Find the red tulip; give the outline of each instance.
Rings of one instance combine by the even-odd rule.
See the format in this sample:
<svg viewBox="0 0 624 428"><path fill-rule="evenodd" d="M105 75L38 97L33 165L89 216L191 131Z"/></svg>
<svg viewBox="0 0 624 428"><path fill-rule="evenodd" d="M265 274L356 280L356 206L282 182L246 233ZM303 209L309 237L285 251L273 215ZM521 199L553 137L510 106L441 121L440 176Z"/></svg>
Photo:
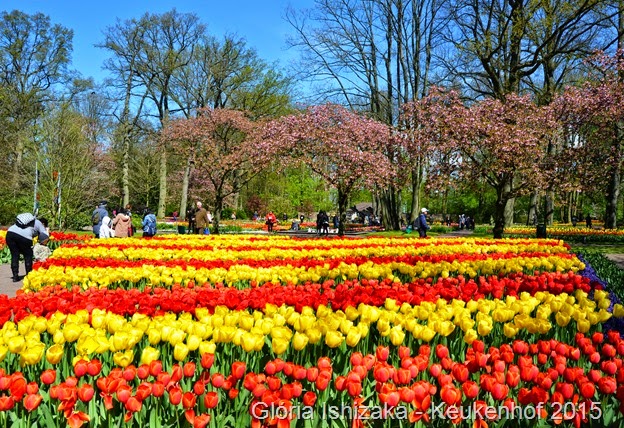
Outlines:
<svg viewBox="0 0 624 428"><path fill-rule="evenodd" d="M389 347L378 346L376 350L376 357L378 361L382 361L383 362L387 361L387 360L389 356Z"/></svg>
<svg viewBox="0 0 624 428"><path fill-rule="evenodd" d="M437 344L439 345L436 345L436 355L438 358L439 359L443 359L448 357L449 355L449 351L447 347L441 344Z"/></svg>
<svg viewBox="0 0 624 428"><path fill-rule="evenodd" d="M137 368L137 376L140 380L144 380L148 377L150 376L149 367L147 364L143 364Z"/></svg>
<svg viewBox="0 0 624 428"><path fill-rule="evenodd" d="M122 377L128 382L130 382L134 380L136 376L136 369L134 365L130 365L123 369Z"/></svg>
<svg viewBox="0 0 624 428"><path fill-rule="evenodd" d="M595 387L593 383L589 382L584 382L584 383L580 385L580 392L583 397L589 399L593 398L595 393Z"/></svg>
<svg viewBox="0 0 624 428"><path fill-rule="evenodd" d="M235 388L231 388L228 392L228 396L230 400L234 400L238 395L239 394L239 390Z"/></svg>
<svg viewBox="0 0 624 428"><path fill-rule="evenodd" d="M211 381L212 385L216 388L221 388L223 385L225 381L225 379L223 375L219 373L214 373L212 376Z"/></svg>
<svg viewBox="0 0 624 428"><path fill-rule="evenodd" d="M152 384L152 395L156 397L160 397L164 395L165 390L165 386L162 382L158 381L157 381Z"/></svg>
<svg viewBox="0 0 624 428"><path fill-rule="evenodd" d="M182 400L182 397L183 393L180 387L176 386L175 386L168 390L170 402L175 406L179 405Z"/></svg>
<svg viewBox="0 0 624 428"><path fill-rule="evenodd" d="M39 385L35 382L29 382L26 386L26 394L37 394L39 391Z"/></svg>
<svg viewBox="0 0 624 428"><path fill-rule="evenodd" d="M399 357L402 360L410 357L411 351L412 350L408 347L404 346L400 346L398 351Z"/></svg>
<svg viewBox="0 0 624 428"><path fill-rule="evenodd" d="M140 400L133 396L132 396L128 398L128 399L125 403L125 408L130 412L138 412L142 409L142 404Z"/></svg>
<svg viewBox="0 0 624 428"><path fill-rule="evenodd" d="M617 388L617 383L615 379L611 377L603 377L598 380L598 387L601 393L604 394L614 394Z"/></svg>
<svg viewBox="0 0 624 428"><path fill-rule="evenodd" d="M46 385L50 385L55 382L56 378L56 370L50 369L46 369L48 370L43 371L40 377L42 383Z"/></svg>
<svg viewBox="0 0 624 428"><path fill-rule="evenodd" d="M267 375L271 376L275 374L277 372L277 368L276 364L272 361L270 361L265 365L265 369L264 371Z"/></svg>
<svg viewBox="0 0 624 428"><path fill-rule="evenodd" d="M440 391L440 397L448 406L460 404L462 397L462 392L450 384L447 384L442 387Z"/></svg>
<svg viewBox="0 0 624 428"><path fill-rule="evenodd" d="M126 385L120 385L116 392L117 398L121 403L126 403L131 396L132 394L132 389L130 386Z"/></svg>
<svg viewBox="0 0 624 428"><path fill-rule="evenodd" d="M94 377L99 375L101 371L102 365L100 361L96 359L93 359L87 363L87 372L89 375Z"/></svg>
<svg viewBox="0 0 624 428"><path fill-rule="evenodd" d="M79 388L77 390L77 395L79 399L83 402L89 402L93 397L95 393L95 391L92 385L88 384L84 384Z"/></svg>
<svg viewBox="0 0 624 428"><path fill-rule="evenodd" d="M203 395L205 391L205 384L203 381L199 380L195 382L193 386L193 390L196 395L199 396Z"/></svg>
<svg viewBox="0 0 624 428"><path fill-rule="evenodd" d="M0 411L5 411L9 410L13 408L15 404L13 397L9 396L0 396Z"/></svg>
<svg viewBox="0 0 624 428"><path fill-rule="evenodd" d="M379 366L374 369L373 374L374 377L376 381L380 383L384 383L387 382L390 377L390 371L387 367Z"/></svg>
<svg viewBox="0 0 624 428"><path fill-rule="evenodd" d="M442 370L442 366L439 364L432 364L429 369L430 374L435 378L436 378L441 375L440 374Z"/></svg>
<svg viewBox="0 0 624 428"><path fill-rule="evenodd" d="M332 377L330 373L326 371L322 371L317 378L315 384L316 388L320 391L322 391L326 390Z"/></svg>
<svg viewBox="0 0 624 428"><path fill-rule="evenodd" d="M203 353L205 354L202 354L200 363L202 367L203 368L207 370L211 368L214 362L215 357L214 354L207 353Z"/></svg>
<svg viewBox="0 0 624 428"><path fill-rule="evenodd" d="M401 401L405 403L410 403L414 400L415 396L415 395L414 391L410 388L408 387L404 387L399 390Z"/></svg>
<svg viewBox="0 0 624 428"><path fill-rule="evenodd" d="M185 409L190 409L194 407L196 403L196 395L192 392L188 391L183 394L182 399L182 404Z"/></svg>
<svg viewBox="0 0 624 428"><path fill-rule="evenodd" d="M466 366L458 363L453 366L452 371L453 377L460 383L466 382L468 378L469 374L469 372Z"/></svg>
<svg viewBox="0 0 624 428"><path fill-rule="evenodd" d="M149 366L150 370L150 374L155 377L159 375L162 371L162 362L158 360L155 360L151 362Z"/></svg>
<svg viewBox="0 0 624 428"><path fill-rule="evenodd" d="M37 408L40 404L42 400L42 396L38 394L29 394L24 397L23 404L25 409L29 412L31 412Z"/></svg>
<svg viewBox="0 0 624 428"><path fill-rule="evenodd" d="M518 372L514 372L508 371L506 374L505 381L508 386L512 388L514 388L519 384L520 380L520 375Z"/></svg>
<svg viewBox="0 0 624 428"><path fill-rule="evenodd" d="M380 393L379 396L380 401L385 404L390 408L395 407L397 406L400 400L400 393L397 391L391 391L387 393Z"/></svg>
<svg viewBox="0 0 624 428"><path fill-rule="evenodd" d="M232 370L231 372L234 379L238 380L243 378L245 374L246 370L246 364L243 362L239 362L237 361L232 364Z"/></svg>
<svg viewBox="0 0 624 428"><path fill-rule="evenodd" d="M507 385L499 383L495 383L497 384L494 384L491 391L492 397L496 400L502 400L507 397L509 391L509 387Z"/></svg>
<svg viewBox="0 0 624 428"><path fill-rule="evenodd" d="M294 367L292 375L295 380L302 380L307 378L307 370L302 366L298 365Z"/></svg>
<svg viewBox="0 0 624 428"><path fill-rule="evenodd" d="M219 399L219 397L217 393L213 391L207 392L204 398L204 404L206 408L211 409L217 406Z"/></svg>
<svg viewBox="0 0 624 428"><path fill-rule="evenodd" d="M358 366L363 364L363 354L360 352L356 352L352 354L351 353L350 362L352 366Z"/></svg>
<svg viewBox="0 0 624 428"><path fill-rule="evenodd" d="M317 400L317 396L314 392L310 391L308 391L303 395L303 399L302 399L304 406L308 406L309 407L314 406Z"/></svg>
<svg viewBox="0 0 624 428"><path fill-rule="evenodd" d="M196 364L193 362L188 362L184 364L183 369L183 373L184 377L193 377L195 373L196 369Z"/></svg>
<svg viewBox="0 0 624 428"><path fill-rule="evenodd" d="M319 373L319 369L316 367L310 367L307 369L306 376L307 380L310 382L315 382L318 377Z"/></svg>
<svg viewBox="0 0 624 428"><path fill-rule="evenodd" d="M476 398L479 392L479 388L477 384L473 381L467 381L462 384L462 390L464 394L467 398L472 399Z"/></svg>
<svg viewBox="0 0 624 428"><path fill-rule="evenodd" d="M87 374L87 370L88 362L85 360L78 360L74 366L74 372L77 377L81 377Z"/></svg>

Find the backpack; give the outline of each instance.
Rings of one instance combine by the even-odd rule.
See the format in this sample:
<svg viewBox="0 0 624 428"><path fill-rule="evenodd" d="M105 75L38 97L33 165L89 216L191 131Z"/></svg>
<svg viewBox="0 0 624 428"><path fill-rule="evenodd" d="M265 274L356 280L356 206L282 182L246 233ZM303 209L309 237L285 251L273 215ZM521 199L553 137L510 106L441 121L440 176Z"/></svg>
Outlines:
<svg viewBox="0 0 624 428"><path fill-rule="evenodd" d="M21 213L23 214L19 214L16 218L15 224L19 227L23 229L30 226L33 226L35 221L35 217L30 213Z"/></svg>
<svg viewBox="0 0 624 428"><path fill-rule="evenodd" d="M145 224L143 228L143 231L147 234L152 236L156 234L156 219L154 215L152 214L148 214L145 219Z"/></svg>
<svg viewBox="0 0 624 428"><path fill-rule="evenodd" d="M100 223L101 219L100 209L99 211L99 209L95 211L92 216L92 223L93 225L97 225Z"/></svg>
<svg viewBox="0 0 624 428"><path fill-rule="evenodd" d="M419 230L421 227L420 215L418 216L417 216L413 223L413 230Z"/></svg>

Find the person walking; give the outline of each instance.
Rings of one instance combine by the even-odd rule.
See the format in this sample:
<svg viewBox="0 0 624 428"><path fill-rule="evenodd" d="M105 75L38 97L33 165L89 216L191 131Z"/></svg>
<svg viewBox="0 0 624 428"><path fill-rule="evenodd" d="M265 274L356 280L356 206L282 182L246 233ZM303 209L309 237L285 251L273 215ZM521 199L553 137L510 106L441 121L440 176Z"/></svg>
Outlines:
<svg viewBox="0 0 624 428"><path fill-rule="evenodd" d="M126 210L120 208L117 214L112 223L115 237L124 238L130 236L132 231L131 226L131 218L128 214Z"/></svg>
<svg viewBox="0 0 624 428"><path fill-rule="evenodd" d="M157 231L157 222L156 217L149 208L148 208L144 217L142 221L143 231L143 237L152 237L156 235Z"/></svg>
<svg viewBox="0 0 624 428"><path fill-rule="evenodd" d="M108 202L103 200L99 204L93 212L92 216L93 232L96 238L100 238L100 232L102 224L104 217L110 216L106 208Z"/></svg>
<svg viewBox="0 0 624 428"><path fill-rule="evenodd" d="M270 234L271 232L272 234L274 225L277 221L275 214L271 211L270 210L266 217L266 221L265 224L267 225L267 229Z"/></svg>
<svg viewBox="0 0 624 428"><path fill-rule="evenodd" d="M198 234L205 234L205 229L209 227L209 222L207 210L205 209L200 201L196 202L197 209L195 213L195 228L196 226L195 233Z"/></svg>
<svg viewBox="0 0 624 428"><path fill-rule="evenodd" d="M45 218L37 219L30 213L23 213L18 215L15 222L7 231L5 239L11 254L11 267L13 278L13 282L18 282L22 279L19 276L19 258L21 254L24 258L26 275L32 271L33 263L33 238L37 237L39 244L46 245L49 239L49 234L47 230L48 221Z"/></svg>
<svg viewBox="0 0 624 428"><path fill-rule="evenodd" d="M427 223L426 215L428 214L428 210L426 208L422 208L420 214L418 218L418 229L419 235L422 239L427 237L427 231L429 227Z"/></svg>

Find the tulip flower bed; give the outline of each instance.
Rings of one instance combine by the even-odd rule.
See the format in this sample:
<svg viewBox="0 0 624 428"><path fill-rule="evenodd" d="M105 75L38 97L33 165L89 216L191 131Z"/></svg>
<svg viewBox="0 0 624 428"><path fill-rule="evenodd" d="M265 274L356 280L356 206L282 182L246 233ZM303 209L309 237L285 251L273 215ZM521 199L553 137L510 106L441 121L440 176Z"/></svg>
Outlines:
<svg viewBox="0 0 624 428"><path fill-rule="evenodd" d="M569 242L600 243L624 243L624 229L590 229L582 226L574 227L562 225L556 226L547 226L547 236L552 239L561 239ZM505 234L510 237L514 237L518 238L525 237L534 237L536 233L536 227L520 226L505 228ZM490 228L489 233L492 232Z"/></svg>
<svg viewBox="0 0 624 428"><path fill-rule="evenodd" d="M165 236L148 239L93 240L63 245L45 263L37 263L16 298L0 297L0 426L131 426L200 427L469 426L620 426L624 420L621 403L624 395L624 342L614 322L624 317L624 309L590 268L560 241L521 239L514 240L414 239L388 238L301 240L275 236Z"/></svg>

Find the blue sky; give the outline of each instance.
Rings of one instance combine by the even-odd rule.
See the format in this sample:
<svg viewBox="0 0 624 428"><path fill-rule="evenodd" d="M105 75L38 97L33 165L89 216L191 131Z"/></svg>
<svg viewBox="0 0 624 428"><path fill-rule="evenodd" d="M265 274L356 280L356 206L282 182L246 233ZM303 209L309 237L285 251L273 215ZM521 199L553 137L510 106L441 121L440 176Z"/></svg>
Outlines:
<svg viewBox="0 0 624 428"><path fill-rule="evenodd" d="M3 11L20 10L29 14L41 12L49 16L53 24L60 24L74 31L73 67L87 77L94 77L98 82L105 76L101 68L106 52L93 46L103 41L103 32L106 27L114 25L117 19L124 20L142 16L145 12L160 13L175 9L179 12L197 14L207 27L210 34L220 36L226 33L235 34L245 39L249 47L255 48L261 58L269 62L279 61L279 65L286 66L289 60L298 56L295 51L286 49L286 35L292 30L283 17L286 7L290 4L297 8L311 7L313 0L138 0L102 0L98 1L82 0L0 0Z"/></svg>

